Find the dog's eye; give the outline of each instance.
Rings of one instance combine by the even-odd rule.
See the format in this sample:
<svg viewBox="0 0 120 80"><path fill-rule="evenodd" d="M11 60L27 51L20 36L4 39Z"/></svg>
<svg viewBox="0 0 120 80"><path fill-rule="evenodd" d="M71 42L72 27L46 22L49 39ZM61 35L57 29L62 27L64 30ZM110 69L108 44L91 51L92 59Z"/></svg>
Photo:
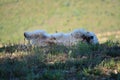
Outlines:
<svg viewBox="0 0 120 80"><path fill-rule="evenodd" d="M95 37L91 36L90 35L90 39L93 39Z"/></svg>

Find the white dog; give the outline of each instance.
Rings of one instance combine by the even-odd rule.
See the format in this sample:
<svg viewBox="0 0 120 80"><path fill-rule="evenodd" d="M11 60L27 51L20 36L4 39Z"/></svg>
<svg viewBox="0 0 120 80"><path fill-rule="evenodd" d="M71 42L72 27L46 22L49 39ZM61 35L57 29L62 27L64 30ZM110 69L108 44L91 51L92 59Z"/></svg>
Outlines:
<svg viewBox="0 0 120 80"><path fill-rule="evenodd" d="M42 30L38 30L31 32L24 32L24 34L25 38L31 42L31 44L39 46L47 46L53 44L68 46L74 45L78 43L80 41L91 44L95 44L99 43L97 38L95 34L93 32L89 32L83 29L77 29L69 33L59 33L49 34Z"/></svg>

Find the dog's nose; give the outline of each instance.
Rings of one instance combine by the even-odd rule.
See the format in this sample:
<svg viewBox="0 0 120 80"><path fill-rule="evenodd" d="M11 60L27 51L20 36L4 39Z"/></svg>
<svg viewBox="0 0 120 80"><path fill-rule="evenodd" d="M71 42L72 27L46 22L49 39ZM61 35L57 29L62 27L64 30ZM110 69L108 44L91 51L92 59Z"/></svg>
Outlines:
<svg viewBox="0 0 120 80"><path fill-rule="evenodd" d="M24 37L27 37L27 35L25 31L24 33Z"/></svg>

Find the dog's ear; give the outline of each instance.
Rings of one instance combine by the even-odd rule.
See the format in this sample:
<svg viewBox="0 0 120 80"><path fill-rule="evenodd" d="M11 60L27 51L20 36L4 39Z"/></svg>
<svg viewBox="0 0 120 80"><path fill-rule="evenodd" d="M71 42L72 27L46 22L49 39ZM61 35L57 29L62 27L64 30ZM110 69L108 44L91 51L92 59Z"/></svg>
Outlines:
<svg viewBox="0 0 120 80"><path fill-rule="evenodd" d="M84 39L87 37L83 34L81 37Z"/></svg>

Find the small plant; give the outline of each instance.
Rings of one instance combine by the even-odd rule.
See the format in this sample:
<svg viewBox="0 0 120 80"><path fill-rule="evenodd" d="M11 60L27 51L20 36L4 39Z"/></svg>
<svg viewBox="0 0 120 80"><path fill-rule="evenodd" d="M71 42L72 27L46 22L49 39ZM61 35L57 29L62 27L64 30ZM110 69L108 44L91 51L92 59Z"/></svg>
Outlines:
<svg viewBox="0 0 120 80"><path fill-rule="evenodd" d="M85 80L103 79L101 78L108 79L117 79L119 80L120 67L119 66L119 54L118 56L119 50L119 43L115 42L106 42L106 43L94 45L90 45L82 43L77 44L79 45L69 47L54 45L46 47L35 47L37 46L26 47L25 50L21 50L24 49L18 44L12 44L14 45L9 44L5 47L2 47L0 51L1 51L0 66L0 79L12 79L19 78L17 79L36 80L70 80L68 79L82 80L87 79ZM6 48L10 50L6 54ZM114 73L114 70L118 71L117 72L117 74ZM115 51L113 54L112 51ZM114 53L116 52L117 54ZM112 52L112 57L111 55ZM114 58L113 56L114 54Z"/></svg>
<svg viewBox="0 0 120 80"><path fill-rule="evenodd" d="M112 57L116 57L120 56L120 43L119 42L107 41L108 42L104 43L104 47L105 46L103 50L106 55L107 53L107 55Z"/></svg>
<svg viewBox="0 0 120 80"><path fill-rule="evenodd" d="M64 75L65 74L61 73L61 71L57 70L59 71L49 70L45 70L43 74L40 75L39 79L42 80L66 80L64 79Z"/></svg>

